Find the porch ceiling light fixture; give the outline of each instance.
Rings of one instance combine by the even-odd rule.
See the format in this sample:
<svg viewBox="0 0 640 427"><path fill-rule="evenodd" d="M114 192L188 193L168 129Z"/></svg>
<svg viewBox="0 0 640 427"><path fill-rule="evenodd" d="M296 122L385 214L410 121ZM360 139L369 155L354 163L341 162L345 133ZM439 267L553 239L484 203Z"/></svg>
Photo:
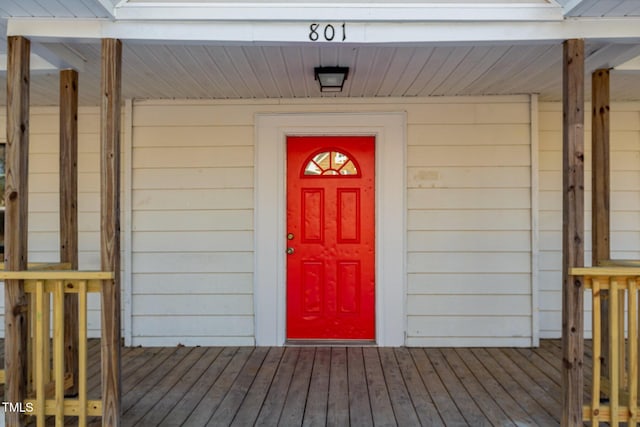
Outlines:
<svg viewBox="0 0 640 427"><path fill-rule="evenodd" d="M315 80L319 81L321 92L341 92L343 88L344 83L347 78L349 71L349 67L314 67Z"/></svg>

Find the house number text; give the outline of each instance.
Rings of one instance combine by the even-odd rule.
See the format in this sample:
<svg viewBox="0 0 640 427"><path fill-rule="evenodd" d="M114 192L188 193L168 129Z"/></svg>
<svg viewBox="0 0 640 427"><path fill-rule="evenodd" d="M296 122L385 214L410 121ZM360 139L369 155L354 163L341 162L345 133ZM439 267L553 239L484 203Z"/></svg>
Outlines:
<svg viewBox="0 0 640 427"><path fill-rule="evenodd" d="M344 23L338 26L334 26L333 24L327 24L311 23L309 26L309 32L308 36L309 40L314 41L346 41L346 24Z"/></svg>

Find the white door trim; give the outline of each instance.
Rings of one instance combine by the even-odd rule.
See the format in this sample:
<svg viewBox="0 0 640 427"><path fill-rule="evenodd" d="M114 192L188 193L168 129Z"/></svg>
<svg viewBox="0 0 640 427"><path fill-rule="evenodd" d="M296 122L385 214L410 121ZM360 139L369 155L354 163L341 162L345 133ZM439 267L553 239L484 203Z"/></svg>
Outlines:
<svg viewBox="0 0 640 427"><path fill-rule="evenodd" d="M311 113L289 114L257 114L255 122L255 255L254 288L255 338L257 346L279 346L285 344L286 312L286 260L285 256L286 190L286 136L291 135L374 135L376 140L376 343L381 346L400 346L405 344L406 312L406 168L405 160L406 142L406 113Z"/></svg>

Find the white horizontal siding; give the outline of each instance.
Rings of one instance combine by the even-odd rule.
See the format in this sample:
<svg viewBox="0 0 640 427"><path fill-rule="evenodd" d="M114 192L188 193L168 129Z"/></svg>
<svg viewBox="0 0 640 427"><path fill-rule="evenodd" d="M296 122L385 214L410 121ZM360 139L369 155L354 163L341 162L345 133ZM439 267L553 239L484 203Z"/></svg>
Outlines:
<svg viewBox="0 0 640 427"><path fill-rule="evenodd" d="M407 192L408 254L407 345L452 346L530 345L532 334L531 263L531 198L530 119L529 102L520 102L493 104L453 103L434 106L428 105L409 110Z"/></svg>
<svg viewBox="0 0 640 427"><path fill-rule="evenodd" d="M29 170L29 208L28 223L29 227L28 256L29 262L59 262L59 116L57 108L41 107L33 107L30 113ZM100 270L100 238L99 151L99 108L79 108L78 123L78 190L79 268L87 270ZM91 294L89 298L88 323L89 335L97 338L100 334L99 296ZM4 291L0 297L2 308L0 312L0 333L4 334Z"/></svg>
<svg viewBox="0 0 640 427"><path fill-rule="evenodd" d="M132 345L252 345L254 341L253 290L254 240L253 223L254 183L253 172L254 152L251 107L243 106L143 105L135 104L134 111L132 161L132 307Z"/></svg>
<svg viewBox="0 0 640 427"><path fill-rule="evenodd" d="M540 332L541 338L557 338L561 336L561 296L562 244L561 238L562 210L562 118L561 105L557 103L541 103L539 115L540 120L539 139L540 178L539 182L540 196ZM640 259L640 106L636 103L614 103L611 107L610 161L611 165L611 257L618 259ZM591 117L587 112L585 119L585 264L591 266ZM591 314L590 299L585 297L585 332L588 337L591 333Z"/></svg>

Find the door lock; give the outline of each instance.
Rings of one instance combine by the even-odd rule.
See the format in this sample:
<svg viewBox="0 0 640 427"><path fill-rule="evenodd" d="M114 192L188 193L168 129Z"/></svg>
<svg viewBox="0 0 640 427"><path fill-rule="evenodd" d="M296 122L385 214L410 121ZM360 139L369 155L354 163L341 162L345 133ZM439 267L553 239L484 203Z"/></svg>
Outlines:
<svg viewBox="0 0 640 427"><path fill-rule="evenodd" d="M287 235L287 239L289 240L293 240L294 238L294 234L292 233L288 233Z"/></svg>

